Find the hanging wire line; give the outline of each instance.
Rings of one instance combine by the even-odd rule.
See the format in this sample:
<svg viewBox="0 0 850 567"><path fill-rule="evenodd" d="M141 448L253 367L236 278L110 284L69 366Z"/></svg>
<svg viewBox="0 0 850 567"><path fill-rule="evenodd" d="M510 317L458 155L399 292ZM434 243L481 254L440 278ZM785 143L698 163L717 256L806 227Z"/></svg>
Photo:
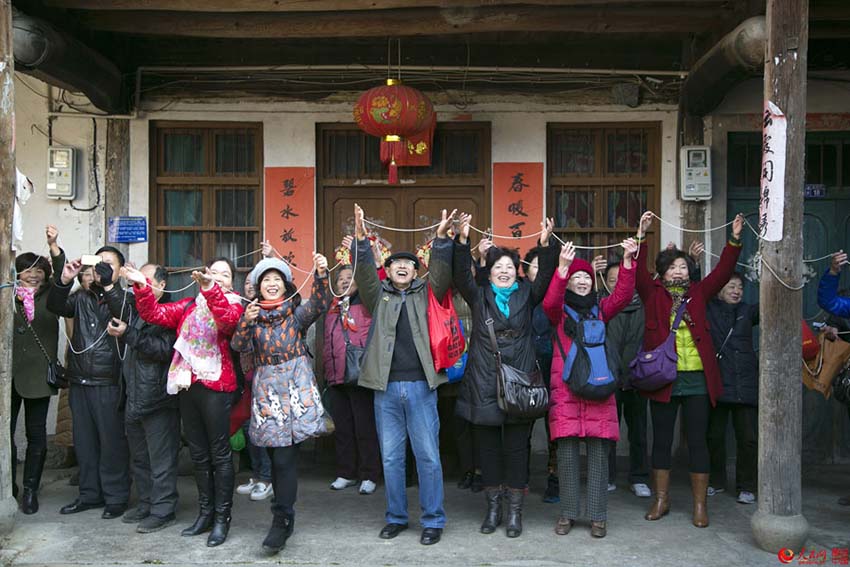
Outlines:
<svg viewBox="0 0 850 567"><path fill-rule="evenodd" d="M169 271L168 274L179 274L189 272L202 270L207 267L204 265L187 268L182 268L177 270ZM257 254L262 252L262 248L260 248L255 250L235 257L231 259L235 264L237 260Z"/></svg>
<svg viewBox="0 0 850 567"><path fill-rule="evenodd" d="M725 228L733 224L734 220L719 226L706 229L690 229L675 225L664 219L659 216L653 212L649 211L652 216L657 219L662 223L670 227L682 232L697 233L707 233Z"/></svg>
<svg viewBox="0 0 850 567"><path fill-rule="evenodd" d="M364 218L363 222L374 227L396 232L410 233L417 232L423 232L435 229L442 223L438 222L430 226L418 228L403 228L391 227L378 224L368 220Z"/></svg>
<svg viewBox="0 0 850 567"><path fill-rule="evenodd" d="M353 273L351 279L348 284L346 291L338 295L334 290L333 285L329 281L329 286L331 294L336 298L340 298L345 297L349 295L352 287L355 283L353 275L356 274L357 269L358 257L358 250L359 246L355 242L354 250L352 268ZM343 265L341 261L336 265L338 266Z"/></svg>

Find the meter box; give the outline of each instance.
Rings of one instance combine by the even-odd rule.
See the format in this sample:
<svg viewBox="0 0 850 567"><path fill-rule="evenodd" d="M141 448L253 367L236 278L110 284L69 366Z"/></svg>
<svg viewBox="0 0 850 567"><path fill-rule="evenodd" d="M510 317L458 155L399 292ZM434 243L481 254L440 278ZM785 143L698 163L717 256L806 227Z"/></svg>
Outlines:
<svg viewBox="0 0 850 567"><path fill-rule="evenodd" d="M76 190L76 152L75 148L51 146L48 150L48 172L46 188L46 196L50 198L71 200L75 198Z"/></svg>
<svg viewBox="0 0 850 567"><path fill-rule="evenodd" d="M698 201L711 199L712 195L711 160L710 146L683 146L680 151L680 176L681 196L682 200Z"/></svg>

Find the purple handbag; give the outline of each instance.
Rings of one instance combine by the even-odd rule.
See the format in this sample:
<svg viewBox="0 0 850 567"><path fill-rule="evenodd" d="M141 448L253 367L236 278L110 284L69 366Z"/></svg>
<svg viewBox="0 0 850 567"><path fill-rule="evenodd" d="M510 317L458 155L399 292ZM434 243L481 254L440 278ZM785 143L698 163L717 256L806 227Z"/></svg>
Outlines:
<svg viewBox="0 0 850 567"><path fill-rule="evenodd" d="M655 349L648 351L641 348L633 361L629 365L631 372L631 386L636 389L649 392L658 390L674 382L677 376L677 363L678 359L675 342L676 332L681 322L686 305L690 298L682 302L678 309L669 334L665 341Z"/></svg>

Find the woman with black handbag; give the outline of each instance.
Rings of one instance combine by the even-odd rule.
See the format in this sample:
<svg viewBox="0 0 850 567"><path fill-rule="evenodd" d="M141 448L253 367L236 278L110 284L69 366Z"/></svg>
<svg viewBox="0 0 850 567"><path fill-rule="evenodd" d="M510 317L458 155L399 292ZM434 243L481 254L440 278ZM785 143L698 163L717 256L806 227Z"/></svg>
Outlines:
<svg viewBox="0 0 850 567"><path fill-rule="evenodd" d="M511 399L505 400L512 392L500 391L499 382L505 370L530 378L536 376L543 394L548 398L536 360L531 320L534 307L542 301L554 272L558 248L548 244L554 224L550 218L541 223L539 272L533 283L518 278L519 257L516 251L493 246L487 251L485 271L488 278L477 285L471 271L472 261L469 242L471 215L463 214L459 233L454 245L454 285L472 309L472 328L467 367L457 400L456 414L473 424L473 434L479 449L487 509L480 531L486 534L493 533L502 520L502 491L507 491L509 511L506 531L508 537L518 537L522 531L521 515L528 476L527 462L529 449L528 439L534 418L511 415ZM539 416L544 415L549 403Z"/></svg>
<svg viewBox="0 0 850 567"><path fill-rule="evenodd" d="M17 497L16 473L17 465L17 453L14 441L17 420L22 404L25 410L25 423L27 443L23 481L23 492L19 508L26 514L35 514L39 508L37 495L47 452L47 440L46 423L51 397L58 392L50 385L48 377L52 367L58 368L57 358L59 325L58 316L48 311L46 304L47 293L52 284L51 272L61 272L65 262L65 254L57 245L58 230L50 224L46 229L46 237L50 252L50 259L28 252L16 257L16 270L18 274L15 299L13 354L13 382L11 407L12 471L13 494Z"/></svg>
<svg viewBox="0 0 850 567"><path fill-rule="evenodd" d="M337 296L330 308L324 322L323 366L325 379L329 389L330 409L335 425L334 437L337 478L331 483L330 488L338 491L354 485L360 480L359 494L368 495L374 493L381 469L381 464L375 420L372 390L358 386L359 363L362 359L371 324L371 315L361 300L353 277L354 271L351 265L345 264L338 269L334 284ZM341 249L349 252L351 236L344 238Z"/></svg>

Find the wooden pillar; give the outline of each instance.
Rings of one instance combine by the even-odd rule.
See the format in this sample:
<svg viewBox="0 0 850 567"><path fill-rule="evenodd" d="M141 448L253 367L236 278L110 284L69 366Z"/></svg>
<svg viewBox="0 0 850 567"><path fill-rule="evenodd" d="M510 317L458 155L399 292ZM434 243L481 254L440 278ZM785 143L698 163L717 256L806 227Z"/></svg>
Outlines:
<svg viewBox="0 0 850 567"><path fill-rule="evenodd" d="M13 210L15 195L16 174L15 165L14 64L12 49L12 11L11 0L0 0L0 286L0 374L0 534L7 533L13 528L17 505L12 495L11 474L11 447L10 426L12 379L13 303L14 299L13 272L15 255L11 248Z"/></svg>
<svg viewBox="0 0 850 567"><path fill-rule="evenodd" d="M107 119L106 147L107 149L104 180L105 188L105 205L104 234L107 234L108 222L109 217L118 216L125 216L129 214L130 145L129 136L130 125L129 120L119 119ZM116 246L129 260L127 244L112 244Z"/></svg>
<svg viewBox="0 0 850 567"><path fill-rule="evenodd" d="M759 545L767 551L776 552L783 548L800 551L808 532L808 524L801 512L802 393L800 384L802 291L787 288L762 264L760 289L760 325L761 331L759 425L759 478L758 509L752 520L753 534ZM782 281L792 287L800 286L801 277L805 135L808 22L808 0L768 0L766 20L768 34L764 79L765 128L763 133L762 206L760 213L760 251L764 262L770 265ZM770 205L766 207L766 194Z"/></svg>

